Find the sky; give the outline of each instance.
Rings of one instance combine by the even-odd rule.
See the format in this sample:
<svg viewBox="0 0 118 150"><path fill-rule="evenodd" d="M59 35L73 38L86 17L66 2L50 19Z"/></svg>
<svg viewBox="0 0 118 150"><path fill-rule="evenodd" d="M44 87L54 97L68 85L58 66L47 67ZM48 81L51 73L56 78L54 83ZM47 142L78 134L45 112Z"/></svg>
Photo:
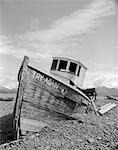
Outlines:
<svg viewBox="0 0 118 150"><path fill-rule="evenodd" d="M84 83L83 88L88 88L98 86L105 86L113 88L113 87L118 88L118 31L117 0L0 0L0 85L8 88L12 88L17 87L17 76L20 65L24 56L25 55L29 56L31 65L37 69L42 68L45 70L49 71L53 55L54 56L59 56L68 57L77 60L79 60L88 68L86 74Z"/></svg>

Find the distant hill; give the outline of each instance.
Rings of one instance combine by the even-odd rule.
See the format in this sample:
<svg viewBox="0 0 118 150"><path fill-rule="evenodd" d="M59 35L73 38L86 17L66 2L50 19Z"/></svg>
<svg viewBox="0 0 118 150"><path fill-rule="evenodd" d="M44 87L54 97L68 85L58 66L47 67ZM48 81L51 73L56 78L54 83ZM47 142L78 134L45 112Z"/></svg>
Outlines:
<svg viewBox="0 0 118 150"><path fill-rule="evenodd" d="M0 93L16 93L17 89L13 88L11 89L5 88L7 87L0 86Z"/></svg>
<svg viewBox="0 0 118 150"><path fill-rule="evenodd" d="M118 89L114 88L110 88L103 86L101 87L96 87L96 91L99 96L110 95L114 96L118 96Z"/></svg>
<svg viewBox="0 0 118 150"><path fill-rule="evenodd" d="M110 95L114 96L118 96L118 89L114 88L110 88L103 86L99 87L96 87L96 89L97 95L101 96ZM5 87L1 86L0 87L0 93L16 93L17 91L17 89L15 88L9 89Z"/></svg>

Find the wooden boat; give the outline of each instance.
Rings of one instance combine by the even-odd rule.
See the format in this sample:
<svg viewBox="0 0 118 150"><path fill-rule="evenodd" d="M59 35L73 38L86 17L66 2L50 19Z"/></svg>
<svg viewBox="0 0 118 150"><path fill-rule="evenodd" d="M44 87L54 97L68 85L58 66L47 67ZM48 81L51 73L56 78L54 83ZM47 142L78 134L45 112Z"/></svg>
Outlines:
<svg viewBox="0 0 118 150"><path fill-rule="evenodd" d="M76 88L74 81L74 76L72 72L71 73L67 79L67 76L68 72L63 70L56 70L55 66L54 65L56 59L54 57L51 69L49 73L39 70L36 69L28 65L29 63L29 57L25 56L18 74L18 82L19 82L16 100L14 108L14 118L13 125L14 123L15 134L16 138L19 138L19 134L23 134L27 131L31 131L35 132L39 131L41 127L43 127L53 120L72 119L74 119L71 114L78 112L82 105L87 105L91 102L89 98L82 92L80 88ZM61 74L65 74L67 75L62 75L64 80L61 80L62 76L61 78L60 72ZM80 67L75 67L78 68L80 71ZM62 68L64 68L63 66L62 64ZM59 78L57 77L60 76Z"/></svg>

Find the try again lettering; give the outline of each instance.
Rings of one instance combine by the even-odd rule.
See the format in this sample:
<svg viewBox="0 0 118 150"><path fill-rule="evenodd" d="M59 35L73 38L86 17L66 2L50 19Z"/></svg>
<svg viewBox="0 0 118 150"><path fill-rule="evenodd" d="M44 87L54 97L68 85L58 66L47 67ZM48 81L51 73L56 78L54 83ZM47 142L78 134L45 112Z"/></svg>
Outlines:
<svg viewBox="0 0 118 150"><path fill-rule="evenodd" d="M63 88L61 88L59 83L58 83L52 79L48 77L47 76L40 73L38 73L34 71L33 72L33 78L34 78L39 81L41 81L47 84L47 85L51 86L56 89L57 89L64 95L68 92Z"/></svg>

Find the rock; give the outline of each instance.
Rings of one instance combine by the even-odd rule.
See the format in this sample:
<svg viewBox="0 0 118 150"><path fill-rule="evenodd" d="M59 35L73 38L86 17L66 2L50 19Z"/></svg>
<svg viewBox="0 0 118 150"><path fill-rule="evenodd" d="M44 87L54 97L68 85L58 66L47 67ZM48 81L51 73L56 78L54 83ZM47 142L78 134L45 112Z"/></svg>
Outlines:
<svg viewBox="0 0 118 150"><path fill-rule="evenodd" d="M78 142L83 142L83 140L82 139L78 139L77 138Z"/></svg>
<svg viewBox="0 0 118 150"><path fill-rule="evenodd" d="M35 137L35 135L31 135L31 139L34 139Z"/></svg>
<svg viewBox="0 0 118 150"><path fill-rule="evenodd" d="M90 143L94 143L96 141L92 138L88 138L87 142L88 141Z"/></svg>
<svg viewBox="0 0 118 150"><path fill-rule="evenodd" d="M36 137L37 137L41 134L38 133L36 133Z"/></svg>
<svg viewBox="0 0 118 150"><path fill-rule="evenodd" d="M97 137L98 140L101 140L101 137Z"/></svg>

